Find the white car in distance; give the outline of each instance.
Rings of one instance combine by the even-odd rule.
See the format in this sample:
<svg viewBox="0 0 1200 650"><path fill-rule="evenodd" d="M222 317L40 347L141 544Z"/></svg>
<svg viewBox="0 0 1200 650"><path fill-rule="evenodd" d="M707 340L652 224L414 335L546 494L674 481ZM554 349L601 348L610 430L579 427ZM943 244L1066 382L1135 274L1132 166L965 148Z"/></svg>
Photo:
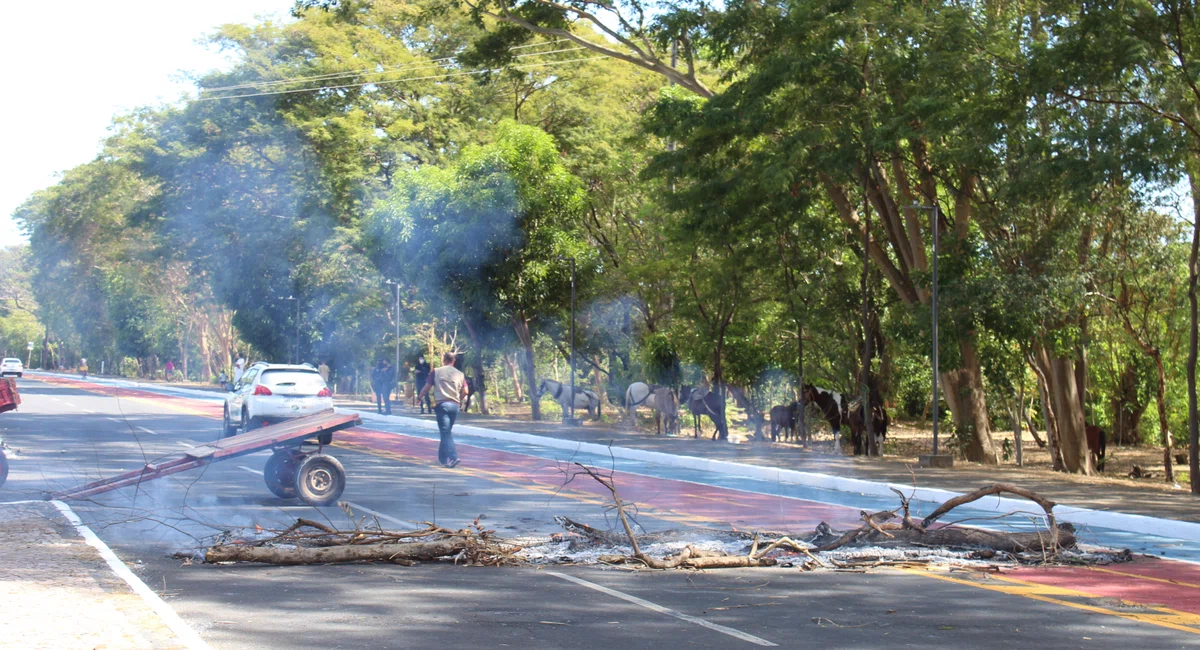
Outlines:
<svg viewBox="0 0 1200 650"><path fill-rule="evenodd" d="M332 394L318 371L310 365L271 364L259 361L247 369L241 379L226 396L223 418L223 436L235 435L240 427L243 433L265 425L314 414L333 408Z"/></svg>
<svg viewBox="0 0 1200 650"><path fill-rule="evenodd" d="M0 363L0 377L11 375L19 377L23 377L23 363L17 358L4 358Z"/></svg>

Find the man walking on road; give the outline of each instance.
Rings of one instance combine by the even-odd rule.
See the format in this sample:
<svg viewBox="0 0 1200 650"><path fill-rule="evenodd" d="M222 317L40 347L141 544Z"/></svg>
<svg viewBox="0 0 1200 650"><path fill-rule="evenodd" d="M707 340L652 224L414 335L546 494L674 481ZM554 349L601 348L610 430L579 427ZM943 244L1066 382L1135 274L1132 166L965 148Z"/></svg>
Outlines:
<svg viewBox="0 0 1200 650"><path fill-rule="evenodd" d="M438 459L444 466L452 468L458 465L459 461L452 435L452 428L459 412L460 405L467 395L465 375L454 367L455 355L448 352L442 356L442 366L434 369L428 378L418 397L419 400L425 399L432 390L435 404L433 409L438 425L440 436Z"/></svg>

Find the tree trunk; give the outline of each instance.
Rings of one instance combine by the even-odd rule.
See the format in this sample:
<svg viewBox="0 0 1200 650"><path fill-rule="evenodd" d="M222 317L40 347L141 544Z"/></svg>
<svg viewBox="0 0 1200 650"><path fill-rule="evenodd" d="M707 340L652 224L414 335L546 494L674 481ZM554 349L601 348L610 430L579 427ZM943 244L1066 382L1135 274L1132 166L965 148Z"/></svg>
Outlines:
<svg viewBox="0 0 1200 650"><path fill-rule="evenodd" d="M1046 426L1047 438L1050 448L1052 463L1052 469L1056 471L1063 471L1063 464L1061 452L1059 429L1054 405L1050 398L1049 382L1046 371L1041 365L1039 360L1031 356L1029 362L1037 377L1043 417Z"/></svg>
<svg viewBox="0 0 1200 650"><path fill-rule="evenodd" d="M1047 388L1056 420L1058 432L1057 441L1065 471L1073 473L1092 474L1094 470L1087 450L1085 428L1082 406L1079 400L1080 392L1076 383L1075 359L1053 355L1044 347L1039 346L1036 352L1047 380Z"/></svg>
<svg viewBox="0 0 1200 650"><path fill-rule="evenodd" d="M798 415L798 421L794 424L797 428L796 434L807 446L808 442L808 434L807 413L803 387L805 383L804 362L803 324L797 319L797 345L798 381L797 400L799 404Z"/></svg>
<svg viewBox="0 0 1200 650"><path fill-rule="evenodd" d="M503 357L509 372L514 389L515 404L522 402L524 398L521 386L521 378L518 369L517 357L515 353L511 355L506 353Z"/></svg>
<svg viewBox="0 0 1200 650"><path fill-rule="evenodd" d="M1116 387L1110 401L1113 422L1111 440L1119 445L1139 443L1138 427L1147 405L1139 401L1138 396L1136 370L1133 364L1125 364L1117 380Z"/></svg>
<svg viewBox="0 0 1200 650"><path fill-rule="evenodd" d="M477 330L469 319L464 316L463 321L466 327L475 352L472 367L475 377L475 393L471 400L477 404L481 414L488 415L487 398L487 385L483 362L484 350L482 340Z"/></svg>
<svg viewBox="0 0 1200 650"><path fill-rule="evenodd" d="M1012 412L1013 427L1014 433L1015 461L1017 466L1023 466L1023 445L1022 426L1024 419L1024 377L1022 374L1018 392L1015 396L1015 403Z"/></svg>
<svg viewBox="0 0 1200 650"><path fill-rule="evenodd" d="M1198 412L1196 371L1198 351L1198 328L1197 285L1200 272L1200 221L1200 179L1197 179L1196 161L1194 159L1188 173L1193 204L1193 233L1189 265L1189 350L1186 369L1188 388L1188 425L1190 486L1192 494L1200 494L1200 412Z"/></svg>
<svg viewBox="0 0 1200 650"><path fill-rule="evenodd" d="M962 361L961 367L955 370L940 373L944 396L956 430L965 430L969 432L968 446L964 451L969 461L992 465L998 464L997 452L992 440L982 379L982 372L973 337L965 335L958 340Z"/></svg>
<svg viewBox="0 0 1200 650"><path fill-rule="evenodd" d="M1163 442L1164 474L1165 482L1174 483L1174 478L1172 452L1173 443L1168 424L1168 418L1165 392L1166 380L1161 354L1156 348L1153 355L1157 372L1156 400L1159 418L1159 424Z"/></svg>
<svg viewBox="0 0 1200 650"><path fill-rule="evenodd" d="M537 390L537 384L535 360L532 337L528 324L528 320L523 314L518 312L513 318L514 330L523 347L524 352L521 365L530 396L532 420L537 421L542 420Z"/></svg>

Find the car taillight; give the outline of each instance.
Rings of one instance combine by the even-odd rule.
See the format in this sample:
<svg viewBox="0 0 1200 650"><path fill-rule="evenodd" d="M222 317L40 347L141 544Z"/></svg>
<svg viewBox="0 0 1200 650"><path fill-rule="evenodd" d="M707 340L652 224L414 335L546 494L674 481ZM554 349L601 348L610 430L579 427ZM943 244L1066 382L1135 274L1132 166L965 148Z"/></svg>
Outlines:
<svg viewBox="0 0 1200 650"><path fill-rule="evenodd" d="M263 385L259 385L255 387L253 395L257 395L268 396L273 395L270 389Z"/></svg>
<svg viewBox="0 0 1200 650"><path fill-rule="evenodd" d="M328 387L322 389L317 393L317 397L331 397L332 393Z"/></svg>

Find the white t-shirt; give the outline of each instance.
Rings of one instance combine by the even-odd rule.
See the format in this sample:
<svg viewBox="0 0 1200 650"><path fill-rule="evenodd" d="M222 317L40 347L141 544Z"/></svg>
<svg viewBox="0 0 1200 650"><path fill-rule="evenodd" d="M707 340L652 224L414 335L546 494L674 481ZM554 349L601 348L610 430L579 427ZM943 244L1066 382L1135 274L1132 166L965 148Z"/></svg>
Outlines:
<svg viewBox="0 0 1200 650"><path fill-rule="evenodd" d="M245 362L244 358L239 358L234 365L234 382L240 381L241 378L244 372L244 368Z"/></svg>

